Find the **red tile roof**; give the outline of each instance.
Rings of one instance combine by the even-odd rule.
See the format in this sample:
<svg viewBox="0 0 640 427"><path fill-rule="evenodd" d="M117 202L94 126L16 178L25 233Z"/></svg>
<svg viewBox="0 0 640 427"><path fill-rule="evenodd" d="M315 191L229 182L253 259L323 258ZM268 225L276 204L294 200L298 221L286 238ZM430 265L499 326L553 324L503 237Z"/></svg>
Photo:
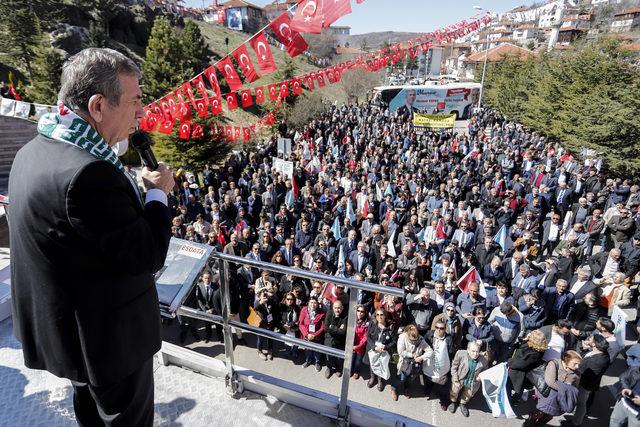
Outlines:
<svg viewBox="0 0 640 427"><path fill-rule="evenodd" d="M484 61L486 53L488 62L497 62L502 60L506 56L515 56L524 59L535 55L535 53L525 48L509 43L505 43L490 49L487 54L486 51L475 52L464 60L467 62L483 62Z"/></svg>

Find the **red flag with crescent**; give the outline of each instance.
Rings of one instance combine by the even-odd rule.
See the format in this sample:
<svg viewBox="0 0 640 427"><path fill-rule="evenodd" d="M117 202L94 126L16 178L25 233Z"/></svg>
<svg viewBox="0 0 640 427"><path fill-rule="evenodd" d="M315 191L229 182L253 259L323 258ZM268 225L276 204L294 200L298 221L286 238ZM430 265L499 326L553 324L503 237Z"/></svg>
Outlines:
<svg viewBox="0 0 640 427"><path fill-rule="evenodd" d="M268 85L267 86L267 90L269 94L269 99L273 101L277 99L277 88L276 84L270 84Z"/></svg>
<svg viewBox="0 0 640 427"><path fill-rule="evenodd" d="M191 123L188 121L181 121L180 123L178 135L180 139L189 139L191 135Z"/></svg>
<svg viewBox="0 0 640 427"><path fill-rule="evenodd" d="M267 40L265 36L264 31L262 31L250 39L250 44L254 50L257 56L258 65L260 69L263 74L268 74L273 72L277 70L275 62Z"/></svg>
<svg viewBox="0 0 640 427"><path fill-rule="evenodd" d="M209 100L208 94L206 88L204 84L203 77L202 75L198 75L198 76L191 80L191 82L196 88L200 94L207 104L209 103L208 98Z"/></svg>
<svg viewBox="0 0 640 427"><path fill-rule="evenodd" d="M322 30L323 16L323 0L304 0L298 4L296 11L290 25L293 30L303 33L319 34Z"/></svg>
<svg viewBox="0 0 640 427"><path fill-rule="evenodd" d="M211 88L218 98L221 94L220 88L216 73L215 67L213 65L205 69L203 73L209 82Z"/></svg>
<svg viewBox="0 0 640 427"><path fill-rule="evenodd" d="M243 132L243 141L246 142L250 141L250 128L244 127L242 128Z"/></svg>
<svg viewBox="0 0 640 427"><path fill-rule="evenodd" d="M351 0L335 0L331 1L329 0L324 3L322 12L324 16L324 28L328 27L336 21L341 17L348 14L352 13L351 4Z"/></svg>
<svg viewBox="0 0 640 427"><path fill-rule="evenodd" d="M225 96L227 104L229 110L235 110L238 106L237 100L235 92L231 92L225 95Z"/></svg>
<svg viewBox="0 0 640 427"><path fill-rule="evenodd" d="M291 29L291 19L289 16L288 12L284 12L268 25L269 27L277 38L285 47L289 56L294 57L302 53L307 50L308 45L299 32Z"/></svg>
<svg viewBox="0 0 640 427"><path fill-rule="evenodd" d="M217 66L221 73L225 78L229 87L232 91L236 91L242 88L242 83L229 57L228 56L218 62Z"/></svg>
<svg viewBox="0 0 640 427"><path fill-rule="evenodd" d="M300 79L294 79L291 81L292 85L292 93L295 95L301 95L303 90L301 84Z"/></svg>
<svg viewBox="0 0 640 427"><path fill-rule="evenodd" d="M222 114L223 110L222 109L222 101L220 97L215 97L217 98L211 98L211 106L212 114L217 115Z"/></svg>
<svg viewBox="0 0 640 427"><path fill-rule="evenodd" d="M285 98L289 96L289 91L288 82L284 81L279 84L280 90L279 98Z"/></svg>
<svg viewBox="0 0 640 427"><path fill-rule="evenodd" d="M234 57L240 69L243 73L245 77L245 83L250 83L255 81L260 77L257 73L253 64L249 56L246 46L242 44L232 52L232 56Z"/></svg>
<svg viewBox="0 0 640 427"><path fill-rule="evenodd" d="M253 105L253 98L250 89L245 89L240 92L241 100L241 104L243 108L246 108L252 105Z"/></svg>
<svg viewBox="0 0 640 427"><path fill-rule="evenodd" d="M185 93L191 102L192 105L195 110L196 108L195 99L195 95L194 95L192 86L191 86L190 82L186 82L182 84L182 88Z"/></svg>
<svg viewBox="0 0 640 427"><path fill-rule="evenodd" d="M198 114L199 117L206 117L209 115L208 106L207 102L203 99L196 99L195 102L196 106L196 110Z"/></svg>
<svg viewBox="0 0 640 427"><path fill-rule="evenodd" d="M199 123L196 123L192 125L192 130L191 137L192 139L196 139L203 138L204 136L204 129L203 125Z"/></svg>
<svg viewBox="0 0 640 427"><path fill-rule="evenodd" d="M261 104L264 103L265 99L264 88L263 86L259 86L254 88L255 97L256 97L255 101L257 104Z"/></svg>

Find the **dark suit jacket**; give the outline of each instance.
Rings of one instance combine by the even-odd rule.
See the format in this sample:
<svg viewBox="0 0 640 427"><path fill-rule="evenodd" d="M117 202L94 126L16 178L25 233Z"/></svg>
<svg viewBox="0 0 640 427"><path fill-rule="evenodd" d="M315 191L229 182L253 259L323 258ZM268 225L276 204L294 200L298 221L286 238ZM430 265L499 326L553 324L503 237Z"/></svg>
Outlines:
<svg viewBox="0 0 640 427"><path fill-rule="evenodd" d="M119 381L136 370L159 350L161 344L158 297L152 275L164 265L170 236L170 210L160 202L150 202L143 207L130 181L110 163L97 159L85 151L72 145L37 136L19 151L13 163L9 185L11 201L10 212L11 276L14 332L22 344L26 367L44 369L58 376L99 386Z"/></svg>
<svg viewBox="0 0 640 427"><path fill-rule="evenodd" d="M599 290L598 286L594 284L592 280L588 280L574 295L576 303L581 302L586 295L591 292L595 290ZM577 275L576 273L569 283L569 291L577 281Z"/></svg>

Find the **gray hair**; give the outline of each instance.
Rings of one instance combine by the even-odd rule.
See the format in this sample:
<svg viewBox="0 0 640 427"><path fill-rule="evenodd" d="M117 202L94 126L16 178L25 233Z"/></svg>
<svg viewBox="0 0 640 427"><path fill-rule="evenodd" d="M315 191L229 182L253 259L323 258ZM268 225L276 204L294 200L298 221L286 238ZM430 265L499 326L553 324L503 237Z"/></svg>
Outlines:
<svg viewBox="0 0 640 427"><path fill-rule="evenodd" d="M122 91L119 78L119 74L131 74L140 79L141 75L139 68L133 61L115 50L103 48L87 48L69 58L63 66L61 78L61 86L58 98L68 107L76 111L87 112L90 97L96 94L102 94L110 105L115 106L119 104Z"/></svg>

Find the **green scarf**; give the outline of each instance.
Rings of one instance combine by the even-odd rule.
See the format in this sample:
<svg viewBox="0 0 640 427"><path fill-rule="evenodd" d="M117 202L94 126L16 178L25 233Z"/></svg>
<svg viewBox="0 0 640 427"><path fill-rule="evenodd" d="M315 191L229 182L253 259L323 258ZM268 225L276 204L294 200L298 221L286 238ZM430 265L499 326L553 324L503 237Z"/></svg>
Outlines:
<svg viewBox="0 0 640 427"><path fill-rule="evenodd" d="M141 193L137 185L126 171L122 163L115 152L107 143L104 139L88 122L66 107L59 100L57 113L49 113L42 116L38 122L37 128L39 133L51 139L74 145L86 151L96 158L106 161L112 164L125 175L134 188L140 202L144 205Z"/></svg>
<svg viewBox="0 0 640 427"><path fill-rule="evenodd" d="M475 359L469 358L468 364L469 366L469 370L463 382L464 387L468 388L472 388L474 381L476 367L478 362L477 359Z"/></svg>

